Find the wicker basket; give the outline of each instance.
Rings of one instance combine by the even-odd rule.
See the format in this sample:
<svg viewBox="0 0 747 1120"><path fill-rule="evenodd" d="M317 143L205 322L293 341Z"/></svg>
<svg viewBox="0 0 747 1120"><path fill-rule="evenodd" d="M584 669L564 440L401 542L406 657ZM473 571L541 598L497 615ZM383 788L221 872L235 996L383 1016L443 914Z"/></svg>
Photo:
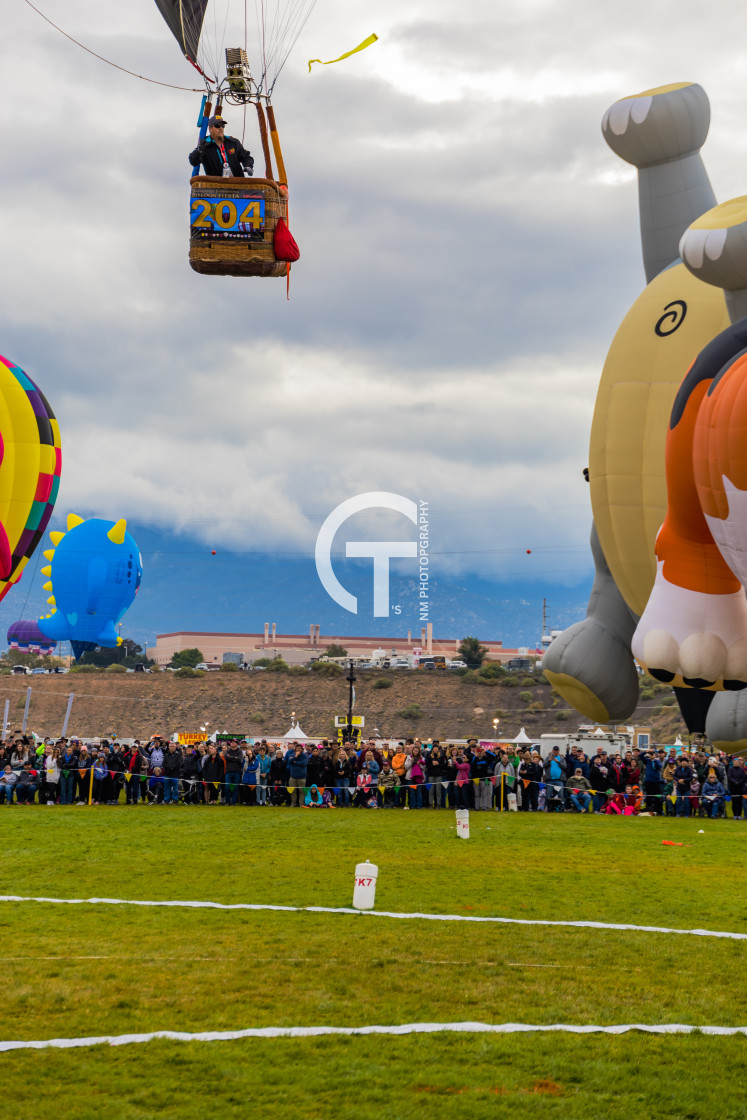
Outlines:
<svg viewBox="0 0 747 1120"><path fill-rule="evenodd" d="M287 194L275 181L259 178L196 176L191 179L191 196L190 203L191 229L189 259L192 269L200 273L217 275L273 277L286 275L287 263L276 259L273 246L275 228L280 217L287 221ZM259 199L263 207L263 220L253 229L227 225L232 216L239 215ZM216 222L216 211L221 220Z"/></svg>

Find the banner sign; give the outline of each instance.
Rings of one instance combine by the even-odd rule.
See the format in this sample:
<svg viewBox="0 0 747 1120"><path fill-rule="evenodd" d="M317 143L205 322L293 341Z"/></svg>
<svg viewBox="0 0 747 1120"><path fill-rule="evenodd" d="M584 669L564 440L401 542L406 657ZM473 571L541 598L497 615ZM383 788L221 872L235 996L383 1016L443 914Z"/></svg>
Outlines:
<svg viewBox="0 0 747 1120"><path fill-rule="evenodd" d="M245 240L264 240L265 218L265 200L260 194L249 194L238 196L232 193L231 197L206 196L192 199L191 206L191 229L193 238Z"/></svg>
<svg viewBox="0 0 747 1120"><path fill-rule="evenodd" d="M253 738L243 733L230 734L226 733L220 733L215 736L217 744L233 741L244 741L245 739L252 743L254 742Z"/></svg>
<svg viewBox="0 0 747 1120"><path fill-rule="evenodd" d="M192 745L207 741L207 736L206 732L199 732L197 733L178 733L178 743L182 745Z"/></svg>

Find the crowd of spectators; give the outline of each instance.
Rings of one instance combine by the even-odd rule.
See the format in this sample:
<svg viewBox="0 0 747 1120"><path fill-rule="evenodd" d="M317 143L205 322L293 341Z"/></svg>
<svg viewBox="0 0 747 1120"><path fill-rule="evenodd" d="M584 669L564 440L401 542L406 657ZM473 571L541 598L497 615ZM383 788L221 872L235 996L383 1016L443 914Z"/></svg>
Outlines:
<svg viewBox="0 0 747 1120"><path fill-rule="evenodd" d="M471 738L465 747L409 739L396 744L370 740L361 744L323 740L320 744L232 741L181 746L157 736L127 745L105 739L82 742L75 738L43 741L17 735L0 745L0 804L32 804L159 805L202 804L213 805L402 808L466 808L476 811L505 810L620 814L723 815L728 801L735 819L747 818L747 767L741 758L709 754L704 750L678 753L675 748L608 752L601 743L590 756L577 744L563 752L556 746L544 759L535 745L525 748L484 746Z"/></svg>

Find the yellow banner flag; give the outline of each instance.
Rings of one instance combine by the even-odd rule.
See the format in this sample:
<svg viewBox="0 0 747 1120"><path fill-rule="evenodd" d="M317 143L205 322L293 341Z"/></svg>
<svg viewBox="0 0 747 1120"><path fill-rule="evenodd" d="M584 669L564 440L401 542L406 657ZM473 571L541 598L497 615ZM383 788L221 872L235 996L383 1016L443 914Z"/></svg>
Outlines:
<svg viewBox="0 0 747 1120"><path fill-rule="evenodd" d="M344 60L352 55L365 49L378 40L377 34L372 34L368 37L356 47L333 60L323 61L319 59L309 60L308 65L309 72L311 72L312 63L318 63L324 65L329 65Z"/></svg>

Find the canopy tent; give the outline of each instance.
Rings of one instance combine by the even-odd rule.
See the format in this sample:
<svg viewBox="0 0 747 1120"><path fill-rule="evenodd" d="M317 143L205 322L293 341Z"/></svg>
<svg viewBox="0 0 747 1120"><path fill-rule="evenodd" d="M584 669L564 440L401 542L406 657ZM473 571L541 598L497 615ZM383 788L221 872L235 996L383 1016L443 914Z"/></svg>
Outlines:
<svg viewBox="0 0 747 1120"><path fill-rule="evenodd" d="M528 737L523 726L522 726L518 735L506 741L519 745L524 745L532 743L534 741Z"/></svg>
<svg viewBox="0 0 747 1120"><path fill-rule="evenodd" d="M280 741L311 741L312 737L307 736L300 727L299 723L296 720L292 725L289 731L283 736L282 736Z"/></svg>

